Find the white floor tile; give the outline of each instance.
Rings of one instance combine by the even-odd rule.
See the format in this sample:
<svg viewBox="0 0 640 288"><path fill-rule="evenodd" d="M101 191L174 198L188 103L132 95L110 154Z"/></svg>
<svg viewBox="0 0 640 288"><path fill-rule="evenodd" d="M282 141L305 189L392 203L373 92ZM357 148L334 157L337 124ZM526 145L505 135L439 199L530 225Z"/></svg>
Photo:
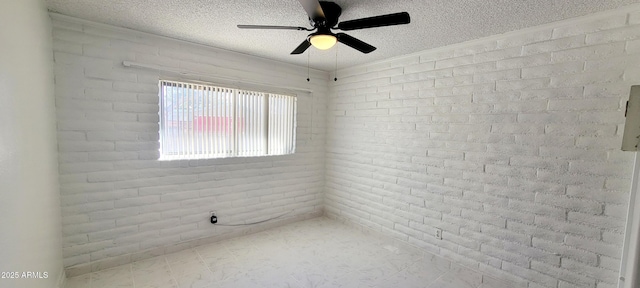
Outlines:
<svg viewBox="0 0 640 288"><path fill-rule="evenodd" d="M451 263L442 258L378 235L364 233L354 228L326 218L316 218L241 237L140 261L110 269L67 279L66 288L116 288L120 287L143 288L339 288L414 288L501 288L510 286L493 279L488 283L482 284L482 274Z"/></svg>

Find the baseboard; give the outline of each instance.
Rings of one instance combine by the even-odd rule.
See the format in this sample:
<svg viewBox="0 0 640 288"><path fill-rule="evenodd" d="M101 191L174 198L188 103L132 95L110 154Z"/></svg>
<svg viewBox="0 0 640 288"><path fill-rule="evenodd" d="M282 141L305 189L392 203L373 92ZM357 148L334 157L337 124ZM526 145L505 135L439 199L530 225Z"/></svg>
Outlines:
<svg viewBox="0 0 640 288"><path fill-rule="evenodd" d="M216 236L209 237L186 241L171 245L154 248L138 252L100 260L82 264L66 267L63 272L66 277L73 277L84 274L107 269L126 264L168 254L173 253L203 245L217 242L237 237L251 234L293 223L323 216L323 211L320 210L304 214L298 215L293 217L285 218L259 224L245 228L239 228L235 231Z"/></svg>

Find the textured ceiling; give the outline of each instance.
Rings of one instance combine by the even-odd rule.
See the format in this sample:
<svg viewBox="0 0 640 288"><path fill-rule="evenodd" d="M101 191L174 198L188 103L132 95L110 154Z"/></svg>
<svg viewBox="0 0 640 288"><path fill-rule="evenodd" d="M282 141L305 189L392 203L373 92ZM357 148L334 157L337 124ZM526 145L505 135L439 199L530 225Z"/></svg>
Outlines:
<svg viewBox="0 0 640 288"><path fill-rule="evenodd" d="M290 30L239 30L236 24L249 24L310 26L305 12L298 0L155 0L46 0L50 10L61 14L203 44L234 51L306 66L308 54L290 55L289 53L303 41L309 32ZM639 2L639 0L414 0L334 0L344 9L340 21L405 11L411 14L411 24L351 31L347 33L377 47L377 51L364 55L344 45L338 45L338 67L342 68L456 43L601 11ZM336 48L325 51L309 48L311 68L332 71L336 63Z"/></svg>

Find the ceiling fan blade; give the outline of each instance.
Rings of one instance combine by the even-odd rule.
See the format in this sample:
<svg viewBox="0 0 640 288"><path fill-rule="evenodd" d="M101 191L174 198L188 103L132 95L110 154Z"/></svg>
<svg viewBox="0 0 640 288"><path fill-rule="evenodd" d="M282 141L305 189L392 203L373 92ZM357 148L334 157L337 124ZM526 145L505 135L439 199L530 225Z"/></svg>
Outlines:
<svg viewBox="0 0 640 288"><path fill-rule="evenodd" d="M311 43L307 40L305 39L300 45L291 52L292 55L299 54L301 54L307 50L311 45Z"/></svg>
<svg viewBox="0 0 640 288"><path fill-rule="evenodd" d="M360 29L379 27L406 24L410 23L410 16L406 11L398 13L383 15L346 21L342 22L338 24L337 29L346 31Z"/></svg>
<svg viewBox="0 0 640 288"><path fill-rule="evenodd" d="M312 29L305 28L305 27L285 26L280 26L260 25L237 25L238 28L243 29L268 29L289 30L312 31Z"/></svg>
<svg viewBox="0 0 640 288"><path fill-rule="evenodd" d="M319 19L324 19L326 18L323 10L318 0L298 0L303 7L304 9L307 13L310 19L314 20Z"/></svg>
<svg viewBox="0 0 640 288"><path fill-rule="evenodd" d="M360 40L348 35L344 33L337 33L336 36L338 41L359 51L366 54L376 50L376 47L370 45Z"/></svg>

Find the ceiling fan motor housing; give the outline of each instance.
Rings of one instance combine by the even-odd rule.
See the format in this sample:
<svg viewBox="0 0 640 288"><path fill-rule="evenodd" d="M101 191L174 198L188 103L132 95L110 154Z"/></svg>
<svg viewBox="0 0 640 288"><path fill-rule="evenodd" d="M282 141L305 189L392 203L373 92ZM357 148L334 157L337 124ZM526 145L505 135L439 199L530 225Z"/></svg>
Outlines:
<svg viewBox="0 0 640 288"><path fill-rule="evenodd" d="M308 35L307 39L308 39L313 36L318 35L336 35L332 32L331 32L329 28L325 27L318 27L318 30L315 32Z"/></svg>
<svg viewBox="0 0 640 288"><path fill-rule="evenodd" d="M309 19L312 26L318 28L331 28L335 26L338 22L339 17L341 14L342 9L339 5L333 2L323 1L318 1L324 13L324 18L320 17L316 17L316 19Z"/></svg>

